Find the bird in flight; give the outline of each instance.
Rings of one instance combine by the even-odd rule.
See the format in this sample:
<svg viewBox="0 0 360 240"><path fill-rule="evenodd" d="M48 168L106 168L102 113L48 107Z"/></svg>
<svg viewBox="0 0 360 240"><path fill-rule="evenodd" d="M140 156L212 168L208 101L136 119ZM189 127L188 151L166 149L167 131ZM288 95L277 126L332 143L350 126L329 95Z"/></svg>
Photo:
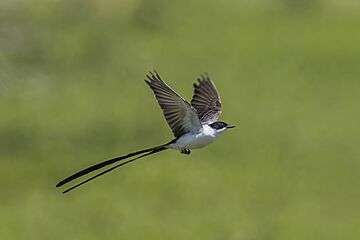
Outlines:
<svg viewBox="0 0 360 240"><path fill-rule="evenodd" d="M83 181L67 189L63 193L68 192L94 179L119 167L136 160L168 149L174 149L179 150L183 154L190 154L190 150L204 147L214 141L217 137L228 129L236 126L218 120L222 111L220 97L216 88L213 82L207 74L201 75L198 79L198 84L194 84L194 95L190 103L183 98L172 89L164 82L155 70L154 73L150 72L145 81L151 88L163 112L165 118L175 137L175 139L165 144L142 150L101 162L95 165L89 167L74 174L57 183L56 187L60 187L69 182L89 173L114 163L118 164ZM134 156L135 158L121 162L119 162Z"/></svg>

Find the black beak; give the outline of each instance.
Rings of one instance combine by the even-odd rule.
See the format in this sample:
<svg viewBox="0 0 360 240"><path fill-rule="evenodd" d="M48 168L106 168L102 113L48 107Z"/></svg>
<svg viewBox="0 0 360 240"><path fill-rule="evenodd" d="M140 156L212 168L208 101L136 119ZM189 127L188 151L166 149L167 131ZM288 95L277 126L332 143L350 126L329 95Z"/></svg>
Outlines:
<svg viewBox="0 0 360 240"><path fill-rule="evenodd" d="M234 128L236 126L234 125L227 125L226 128Z"/></svg>

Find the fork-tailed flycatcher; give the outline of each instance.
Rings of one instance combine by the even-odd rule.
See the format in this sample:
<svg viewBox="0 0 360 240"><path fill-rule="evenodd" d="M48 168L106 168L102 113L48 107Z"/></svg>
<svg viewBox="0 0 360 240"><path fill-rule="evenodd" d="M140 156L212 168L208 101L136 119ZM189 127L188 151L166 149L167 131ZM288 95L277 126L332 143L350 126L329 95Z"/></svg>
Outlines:
<svg viewBox="0 0 360 240"><path fill-rule="evenodd" d="M190 103L184 99L167 85L161 78L156 71L150 73L145 81L153 91L158 102L162 110L166 120L174 135L175 139L165 144L143 150L138 151L112 159L104 161L80 171L66 178L58 183L55 187L59 187L79 177L109 165L131 157L136 156L138 157L120 163L64 191L65 193L73 189L121 166L152 154L169 149L176 149L185 154L190 154L190 149L202 148L214 141L217 137L227 129L235 127L219 120L218 119L222 111L220 98L217 90L214 84L207 74L201 75L198 79L199 84L194 84L194 95Z"/></svg>

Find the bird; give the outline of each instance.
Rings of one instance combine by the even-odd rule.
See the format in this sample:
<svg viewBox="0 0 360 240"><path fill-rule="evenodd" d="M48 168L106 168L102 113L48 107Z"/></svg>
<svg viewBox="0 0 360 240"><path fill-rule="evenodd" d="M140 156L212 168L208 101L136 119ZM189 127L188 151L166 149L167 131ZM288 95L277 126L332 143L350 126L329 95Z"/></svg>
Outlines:
<svg viewBox="0 0 360 240"><path fill-rule="evenodd" d="M210 144L228 129L236 127L235 126L219 120L222 110L222 106L219 94L213 82L207 73L201 74L198 79L198 83L193 84L194 90L194 94L190 103L183 98L164 82L156 70L146 75L145 83L151 88L167 122L175 138L165 144L137 151L98 163L76 173L62 180L55 187L60 187L80 177L109 165L119 163L67 189L62 193L66 193L94 179L119 167L139 159L165 150L172 149L178 150L183 154L190 154L192 149L202 148ZM130 160L125 160L131 157L136 157Z"/></svg>

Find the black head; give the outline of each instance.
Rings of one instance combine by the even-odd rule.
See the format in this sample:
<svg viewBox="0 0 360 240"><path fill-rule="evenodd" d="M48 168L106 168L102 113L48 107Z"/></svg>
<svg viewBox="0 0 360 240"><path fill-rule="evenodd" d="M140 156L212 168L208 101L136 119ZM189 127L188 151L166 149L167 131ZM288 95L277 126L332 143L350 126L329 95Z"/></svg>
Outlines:
<svg viewBox="0 0 360 240"><path fill-rule="evenodd" d="M209 125L211 127L214 129L220 130L221 129L233 128L235 127L234 125L230 125L224 122L220 121L217 121Z"/></svg>

